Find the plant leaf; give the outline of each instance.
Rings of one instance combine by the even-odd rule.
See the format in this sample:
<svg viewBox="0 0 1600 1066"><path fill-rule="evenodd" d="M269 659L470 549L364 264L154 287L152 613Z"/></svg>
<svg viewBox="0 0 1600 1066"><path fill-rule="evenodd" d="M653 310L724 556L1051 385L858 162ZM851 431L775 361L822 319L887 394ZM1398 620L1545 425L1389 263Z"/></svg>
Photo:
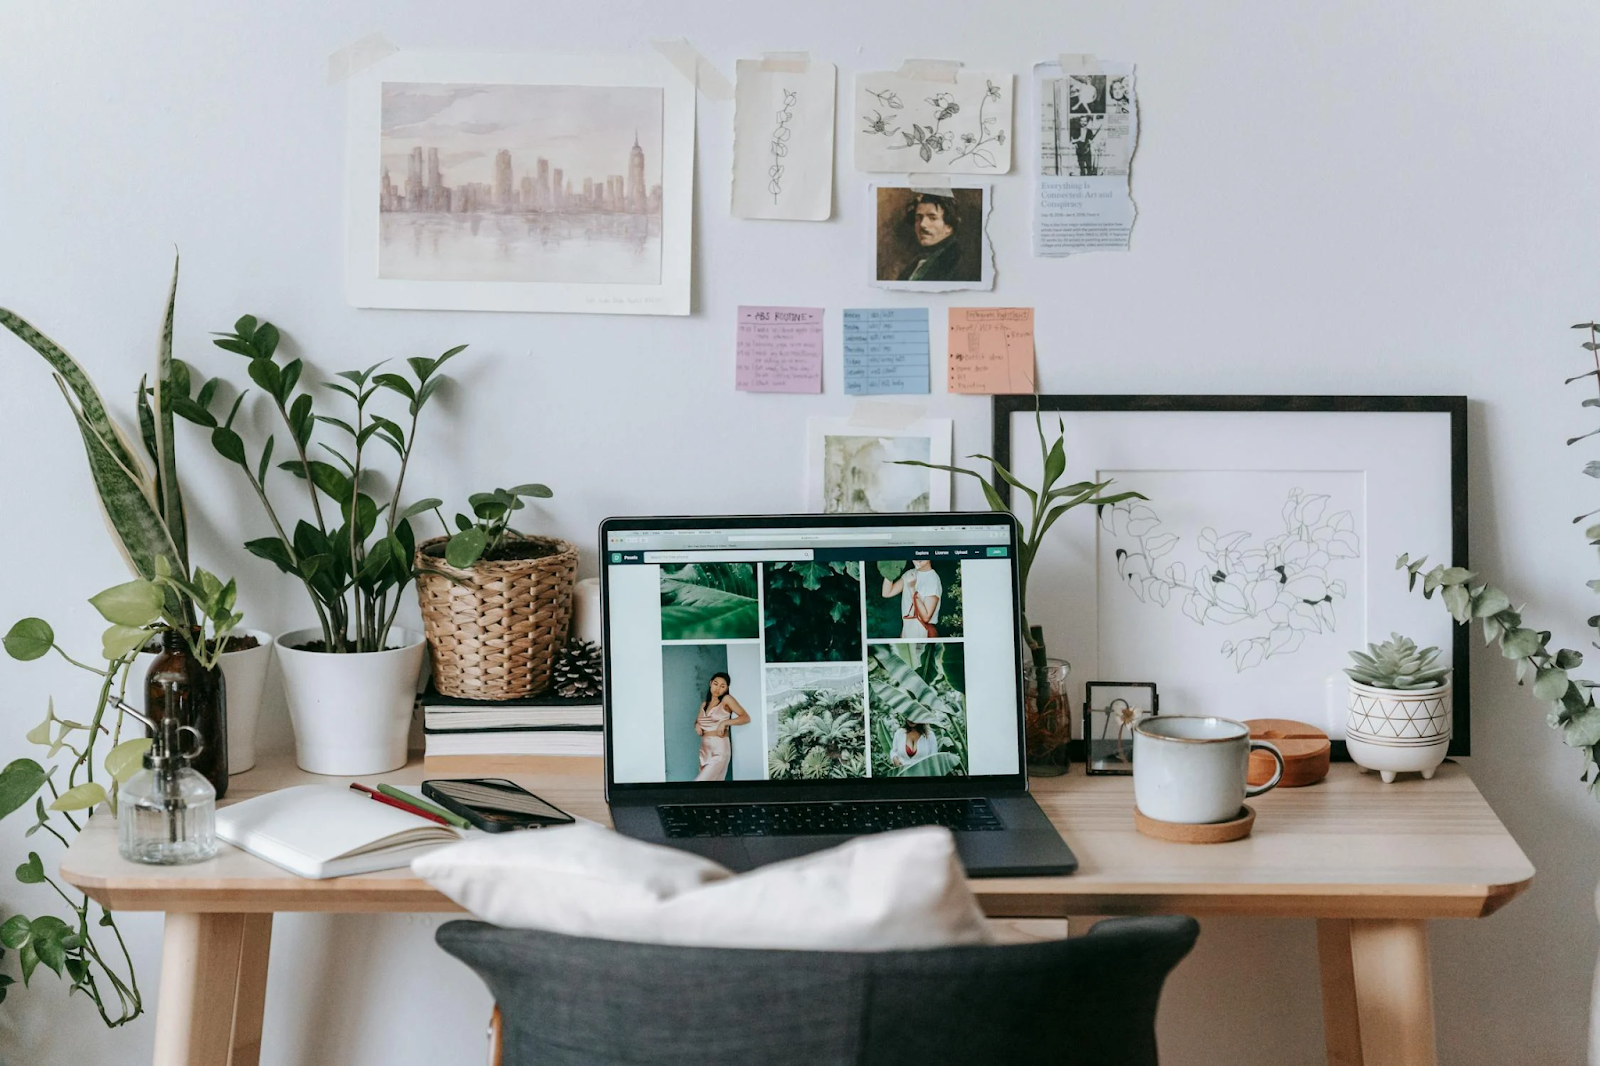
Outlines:
<svg viewBox="0 0 1600 1066"><path fill-rule="evenodd" d="M43 786L48 776L38 762L26 757L12 761L0 773L0 819L23 807Z"/></svg>
<svg viewBox="0 0 1600 1066"><path fill-rule="evenodd" d="M156 452L156 496L168 536L174 548L179 569L185 572L188 568L186 518L177 465L172 401L177 396L187 397L189 390L186 368L172 357L176 292L179 278L179 258L175 255L173 272L158 345L154 408Z"/></svg>
<svg viewBox="0 0 1600 1066"><path fill-rule="evenodd" d="M66 812L93 808L106 799L105 788L99 782L85 782L64 792L49 806L50 810Z"/></svg>
<svg viewBox="0 0 1600 1066"><path fill-rule="evenodd" d="M102 655L107 661L114 662L124 658L147 643L151 635L150 631L142 628L114 624L105 630L102 636Z"/></svg>
<svg viewBox="0 0 1600 1066"><path fill-rule="evenodd" d="M100 592L89 601L106 621L122 626L133 627L143 627L155 622L161 615L164 602L164 595L160 587L143 579L136 579Z"/></svg>
<svg viewBox="0 0 1600 1066"><path fill-rule="evenodd" d="M16 879L23 884L36 884L45 882L46 876L42 861L36 852L29 852L28 860L17 867L15 873Z"/></svg>
<svg viewBox="0 0 1600 1066"><path fill-rule="evenodd" d="M460 569L468 569L479 560L487 544L487 535L485 531L475 526L453 535L446 546L446 561L453 567Z"/></svg>
<svg viewBox="0 0 1600 1066"><path fill-rule="evenodd" d="M11 657L20 661L31 661L46 655L54 643L53 629L42 619L30 617L20 620L12 626L3 639L3 646Z"/></svg>
<svg viewBox="0 0 1600 1066"><path fill-rule="evenodd" d="M151 738L136 738L120 743L108 752L104 761L105 769L117 783L124 783L141 768L143 757L153 744Z"/></svg>

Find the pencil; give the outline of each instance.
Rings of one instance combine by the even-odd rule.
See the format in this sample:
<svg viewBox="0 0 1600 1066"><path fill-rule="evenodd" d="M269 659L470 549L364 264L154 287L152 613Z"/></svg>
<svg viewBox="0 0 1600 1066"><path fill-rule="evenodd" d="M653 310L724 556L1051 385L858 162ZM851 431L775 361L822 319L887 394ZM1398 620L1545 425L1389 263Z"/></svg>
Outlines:
<svg viewBox="0 0 1600 1066"><path fill-rule="evenodd" d="M442 825L450 825L445 819L418 808L410 804L383 794L369 787L353 782L350 786L352 790L365 793L370 799L427 819Z"/></svg>
<svg viewBox="0 0 1600 1066"><path fill-rule="evenodd" d="M473 828L470 822L455 813L437 805L403 792L388 784L380 783L377 787L379 792L392 798L415 807L423 812L432 814L461 829L469 829Z"/></svg>

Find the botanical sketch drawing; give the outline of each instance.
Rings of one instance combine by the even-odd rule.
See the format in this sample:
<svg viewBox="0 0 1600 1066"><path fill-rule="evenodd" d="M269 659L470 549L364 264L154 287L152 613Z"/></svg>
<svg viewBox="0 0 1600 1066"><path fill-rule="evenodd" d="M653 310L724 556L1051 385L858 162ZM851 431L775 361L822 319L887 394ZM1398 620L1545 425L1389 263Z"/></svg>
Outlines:
<svg viewBox="0 0 1600 1066"><path fill-rule="evenodd" d="M1219 533L1212 527L1203 528L1195 542L1201 558L1186 562L1168 558L1180 545L1180 535L1163 529L1159 515L1147 504L1131 501L1103 509L1099 520L1116 541L1131 541L1134 547L1116 549L1118 575L1138 599L1166 609L1177 600L1184 615L1198 624L1236 625L1253 634L1222 643L1220 653L1240 672L1259 665L1269 658L1298 651L1307 634L1337 631L1336 603L1347 596L1346 580L1335 576L1344 561L1360 559L1361 544L1349 509L1330 513L1330 496L1291 489L1282 510L1284 531L1253 547L1251 531Z"/></svg>
<svg viewBox="0 0 1600 1066"><path fill-rule="evenodd" d="M784 171L784 161L788 155L791 132L789 123L793 118L798 99L798 93L787 89L780 89L783 96L783 105L775 115L776 125L772 137L770 148L773 161L768 170L770 191L776 205L782 190L782 178Z"/></svg>
<svg viewBox="0 0 1600 1066"><path fill-rule="evenodd" d="M897 94L891 91L863 90L892 112L886 117L880 109L862 117L867 126L862 132L892 139L899 136L904 142L889 145L894 150L916 149L924 163L931 163L937 155L949 165L970 157L973 164L987 169L998 166L990 146L1003 147L1007 137L998 117L986 113L1001 100L1001 88L986 78L986 87L980 99L974 118L958 119L962 109L952 93L940 92L921 101L925 107L897 116L894 111L905 111L905 106Z"/></svg>

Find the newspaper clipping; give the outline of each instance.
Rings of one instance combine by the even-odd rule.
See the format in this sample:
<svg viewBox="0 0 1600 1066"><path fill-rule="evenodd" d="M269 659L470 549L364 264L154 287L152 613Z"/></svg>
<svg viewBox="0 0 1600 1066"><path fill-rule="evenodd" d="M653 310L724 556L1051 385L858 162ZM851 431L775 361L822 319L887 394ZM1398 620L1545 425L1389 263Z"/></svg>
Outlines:
<svg viewBox="0 0 1600 1066"><path fill-rule="evenodd" d="M1045 63L1035 66L1035 89L1040 151L1033 248L1037 256L1062 256L1091 251L1127 249L1136 212L1129 185L1130 164L1137 144L1138 122L1133 63L1100 61L1087 56L1067 63Z"/></svg>

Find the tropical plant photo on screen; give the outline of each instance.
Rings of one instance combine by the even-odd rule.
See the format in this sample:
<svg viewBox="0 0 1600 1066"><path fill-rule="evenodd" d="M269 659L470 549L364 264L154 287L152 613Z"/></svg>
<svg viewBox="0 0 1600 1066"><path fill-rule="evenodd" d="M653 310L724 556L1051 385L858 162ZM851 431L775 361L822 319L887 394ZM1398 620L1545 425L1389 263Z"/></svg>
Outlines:
<svg viewBox="0 0 1600 1066"><path fill-rule="evenodd" d="M909 590L923 596L925 612L930 601L933 607L932 622L935 637L959 637L963 635L962 592L960 562L954 558L931 561L931 571L916 571L912 559L876 560L867 576L867 636L869 640L929 639L919 623L911 627L906 616L911 613ZM930 572L932 581L919 575ZM907 589L908 579L912 587Z"/></svg>
<svg viewBox="0 0 1600 1066"><path fill-rule="evenodd" d="M767 662L813 662L858 661L862 658L860 564L855 561L808 561L765 564L764 569L765 593L765 648Z"/></svg>
<svg viewBox="0 0 1600 1066"><path fill-rule="evenodd" d="M864 701L859 679L850 687L832 687L822 684L794 689L773 697L771 718L772 746L768 754L768 772L771 779L819 779L864 777L867 769Z"/></svg>
<svg viewBox="0 0 1600 1066"><path fill-rule="evenodd" d="M921 644L901 643L870 646L868 680L872 714L872 776L960 776L968 774L968 738L964 691L964 645L957 643Z"/></svg>
<svg viewBox="0 0 1600 1066"><path fill-rule="evenodd" d="M754 639L760 635L758 599L754 563L691 563L662 566L660 579L661 635L663 640Z"/></svg>

